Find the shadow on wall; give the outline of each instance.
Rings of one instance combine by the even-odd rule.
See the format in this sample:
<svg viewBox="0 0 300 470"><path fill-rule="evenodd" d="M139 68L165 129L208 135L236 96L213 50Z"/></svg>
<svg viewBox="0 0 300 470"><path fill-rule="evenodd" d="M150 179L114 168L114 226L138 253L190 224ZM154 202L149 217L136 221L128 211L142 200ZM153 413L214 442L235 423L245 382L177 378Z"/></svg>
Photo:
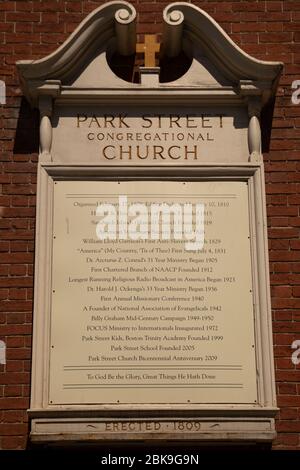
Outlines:
<svg viewBox="0 0 300 470"><path fill-rule="evenodd" d="M13 154L24 154L39 153L39 113L37 109L32 109L30 105L25 98L22 98L20 108L15 137L14 143Z"/></svg>
<svg viewBox="0 0 300 470"><path fill-rule="evenodd" d="M269 152L271 137L272 128L273 116L274 112L275 100L274 99L262 110L261 117L261 122L265 124L261 126L262 134L262 151L263 153L267 153Z"/></svg>
<svg viewBox="0 0 300 470"><path fill-rule="evenodd" d="M140 83L139 67L143 65L143 59L140 58L139 54L134 54L130 56L121 56L116 52L111 56L107 56L108 63L113 72L121 79L131 83ZM177 57L172 59L165 57L159 61L160 69L160 74L159 79L160 83L172 82L180 78L187 72L190 67L192 62L192 58L190 58L182 51Z"/></svg>

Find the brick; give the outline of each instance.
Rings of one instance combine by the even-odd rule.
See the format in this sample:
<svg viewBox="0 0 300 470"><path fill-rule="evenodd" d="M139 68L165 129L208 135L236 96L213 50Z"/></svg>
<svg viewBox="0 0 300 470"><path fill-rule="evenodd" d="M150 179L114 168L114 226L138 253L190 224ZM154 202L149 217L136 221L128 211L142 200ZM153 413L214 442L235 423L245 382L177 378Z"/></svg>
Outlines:
<svg viewBox="0 0 300 470"><path fill-rule="evenodd" d="M77 12L81 13L82 11L82 2L78 1L77 2L72 1L66 2L65 12Z"/></svg>
<svg viewBox="0 0 300 470"><path fill-rule="evenodd" d="M276 372L277 375L277 371L286 369L290 368L291 364L291 360L286 358L275 358ZM288 404L287 406L289 406Z"/></svg>
<svg viewBox="0 0 300 470"><path fill-rule="evenodd" d="M28 230L24 231L20 230L17 230L13 232L4 230L5 231L2 231L1 235L3 239L20 240L32 240L34 237L34 231L32 230ZM10 224L8 222L8 227L4 227L7 228L8 228ZM13 231L16 227L12 227ZM0 222L0 227L1 225L1 220Z"/></svg>
<svg viewBox="0 0 300 470"><path fill-rule="evenodd" d="M281 420L296 419L298 418L298 409L296 408L285 408L281 410L280 411L280 418Z"/></svg>
<svg viewBox="0 0 300 470"><path fill-rule="evenodd" d="M31 371L31 361L27 360L23 360L25 361L22 361L24 365L24 371L29 372Z"/></svg>
<svg viewBox="0 0 300 470"><path fill-rule="evenodd" d="M31 325L28 325L24 324L24 315L16 314L9 313L7 317L7 325L3 325L1 329L2 334L5 335L23 335L30 334L31 332Z"/></svg>
<svg viewBox="0 0 300 470"><path fill-rule="evenodd" d="M6 13L6 21L9 22L39 22L40 20L40 13L22 12L10 12Z"/></svg>
<svg viewBox="0 0 300 470"><path fill-rule="evenodd" d="M33 2L33 11L42 12L53 12L53 11L57 12L61 11L65 11L65 1L63 0L48 0L47 2L41 1L37 2Z"/></svg>
<svg viewBox="0 0 300 470"><path fill-rule="evenodd" d="M15 208L4 208L2 216L5 217L34 217L35 215L35 208L33 207L29 208L25 207L18 208L14 207Z"/></svg>
<svg viewBox="0 0 300 470"><path fill-rule="evenodd" d="M300 225L300 218L298 217L290 217L289 220L289 226L294 227L299 227Z"/></svg>
<svg viewBox="0 0 300 470"><path fill-rule="evenodd" d="M269 241L269 249L272 250L277 250L288 249L289 247L290 241L288 240L273 239Z"/></svg>
<svg viewBox="0 0 300 470"><path fill-rule="evenodd" d="M27 440L25 436L5 436L1 438L0 443L1 449L6 450L18 450L25 449L27 444Z"/></svg>
<svg viewBox="0 0 300 470"><path fill-rule="evenodd" d="M32 11L33 9L33 1L29 0L25 0L27 1L19 1L16 6L16 10L19 11Z"/></svg>
<svg viewBox="0 0 300 470"><path fill-rule="evenodd" d="M21 423L25 421L26 422L27 421L26 412L25 410L10 410L8 411L4 411L3 414L3 421L6 423Z"/></svg>
<svg viewBox="0 0 300 470"><path fill-rule="evenodd" d="M6 41L8 44L21 43L37 43L37 45L40 41L40 37L36 34L30 33L19 33L15 34L11 33L7 33L6 36Z"/></svg>
<svg viewBox="0 0 300 470"><path fill-rule="evenodd" d="M267 205L269 204L273 204L277 206L287 206L288 198L287 196L283 195L267 195Z"/></svg>
<svg viewBox="0 0 300 470"><path fill-rule="evenodd" d="M285 395L283 394L292 395L292 394L296 395L297 391L297 389L296 384L294 384L280 383L278 386L278 391L280 395Z"/></svg>
<svg viewBox="0 0 300 470"><path fill-rule="evenodd" d="M274 445L279 447L286 448L287 446L291 446L294 448L298 445L299 441L299 434L284 433L280 433L277 437L275 441L274 440Z"/></svg>
<svg viewBox="0 0 300 470"><path fill-rule="evenodd" d="M12 300L26 300L27 294L26 296L27 292L26 289L21 289L11 288L13 289L9 289L9 299Z"/></svg>
<svg viewBox="0 0 300 470"><path fill-rule="evenodd" d="M3 207L9 207L11 199L9 196L0 196L0 205Z"/></svg>
<svg viewBox="0 0 300 470"><path fill-rule="evenodd" d="M268 222L270 227L271 225L272 227L273 228L277 228L288 227L289 225L289 218L287 217L269 217Z"/></svg>
<svg viewBox="0 0 300 470"><path fill-rule="evenodd" d="M295 338L295 335L293 334L287 333L285 334L277 333L275 334L274 335L274 344L277 345L287 345L290 347Z"/></svg>
<svg viewBox="0 0 300 470"><path fill-rule="evenodd" d="M35 33L49 33L49 25L46 23L32 23L34 24L30 25L32 28L32 32ZM64 33L65 31L65 26L62 22L61 24L57 23L51 23L51 32L56 33Z"/></svg>
<svg viewBox="0 0 300 470"><path fill-rule="evenodd" d="M53 45L43 44L39 45L38 44L35 48L35 52L37 53L37 56L42 56L48 55L54 52L55 48ZM39 57L35 57L37 58Z"/></svg>
<svg viewBox="0 0 300 470"><path fill-rule="evenodd" d="M264 11L265 7L265 5L261 2L252 2L252 3L245 1L241 1L232 4L232 10L235 11Z"/></svg>
<svg viewBox="0 0 300 470"><path fill-rule="evenodd" d="M277 428L279 432L290 432L294 433L296 432L300 432L300 422L296 421L298 422L290 421L281 421L278 423L277 424Z"/></svg>
<svg viewBox="0 0 300 470"><path fill-rule="evenodd" d="M11 253L12 252L16 252L14 251L21 252L26 252L28 248L28 242L18 241L12 241L10 244Z"/></svg>
<svg viewBox="0 0 300 470"><path fill-rule="evenodd" d="M288 204L299 204L300 200L300 195L292 195L288 196Z"/></svg>
<svg viewBox="0 0 300 470"><path fill-rule="evenodd" d="M43 12L41 16L41 21L43 24L47 24L58 23L58 13L56 12L54 12L56 9L55 9L50 12Z"/></svg>
<svg viewBox="0 0 300 470"><path fill-rule="evenodd" d="M296 251L290 251L279 250L275 251L271 251L270 254L270 260L273 261L300 261L300 253L299 253Z"/></svg>
<svg viewBox="0 0 300 470"><path fill-rule="evenodd" d="M297 184L287 184L281 183L283 184L277 183L275 184L267 185L266 188L268 194L274 194L278 193L283 194L296 193L298 192L298 188Z"/></svg>
<svg viewBox="0 0 300 470"><path fill-rule="evenodd" d="M31 310L32 306L32 302L30 301L14 301L4 300L6 301L2 301L0 307L0 311L13 312L22 312L26 311Z"/></svg>
<svg viewBox="0 0 300 470"><path fill-rule="evenodd" d="M27 163L16 163L11 162L3 164L3 168L4 172L11 173L22 173L20 174L27 173L36 173L37 169L35 164Z"/></svg>
<svg viewBox="0 0 300 470"><path fill-rule="evenodd" d="M295 310L294 312L293 310L292 321L297 322L299 322L300 320L300 312L297 310ZM295 325L298 325L298 323L295 323Z"/></svg>
<svg viewBox="0 0 300 470"><path fill-rule="evenodd" d="M26 275L26 266L24 265L15 264L10 266L10 275L15 276L22 276ZM20 280L16 280L16 282L21 282Z"/></svg>
<svg viewBox="0 0 300 470"><path fill-rule="evenodd" d="M9 292L8 289L0 289L0 300L4 300L8 299Z"/></svg>
<svg viewBox="0 0 300 470"><path fill-rule="evenodd" d="M294 42L296 43L300 42L300 32L295 32L294 35Z"/></svg>
<svg viewBox="0 0 300 470"><path fill-rule="evenodd" d="M30 253L21 253L15 252L17 253L10 253L0 254L0 262L3 263L32 263L33 261L33 255Z"/></svg>
<svg viewBox="0 0 300 470"><path fill-rule="evenodd" d="M0 381L1 384L24 384L29 383L30 375L26 372L19 372L15 373L13 372L9 372L11 373L7 373L1 374Z"/></svg>
<svg viewBox="0 0 300 470"><path fill-rule="evenodd" d="M10 242L4 241L0 241L0 252L5 252L9 251L10 244L8 243Z"/></svg>
<svg viewBox="0 0 300 470"><path fill-rule="evenodd" d="M277 286L272 288L272 296L274 297L287 298L291 296L292 292L292 288L289 286Z"/></svg>
<svg viewBox="0 0 300 470"><path fill-rule="evenodd" d="M42 34L42 40L43 44L60 44L64 41L65 37L65 35L61 33L57 33L53 32L50 34ZM51 48L52 50L52 45Z"/></svg>
<svg viewBox="0 0 300 470"><path fill-rule="evenodd" d="M4 391L4 396L7 397L22 397L22 387L21 385L17 385L13 386L6 385Z"/></svg>
<svg viewBox="0 0 300 470"><path fill-rule="evenodd" d="M269 238L295 238L299 236L299 230L295 228L289 227L287 228L277 228L279 229L273 228L275 229L271 228L268 231Z"/></svg>
<svg viewBox="0 0 300 470"><path fill-rule="evenodd" d="M12 349L8 349L7 352L7 357L9 360L14 359L12 360L23 359L30 359L31 357L31 350L28 348L16 348Z"/></svg>
<svg viewBox="0 0 300 470"><path fill-rule="evenodd" d="M291 1L286 1L282 2L283 4L283 11L298 10L300 10L300 2L296 0L289 0Z"/></svg>
<svg viewBox="0 0 300 470"><path fill-rule="evenodd" d="M15 423L9 424L4 424L0 423L0 435L3 436L10 435L14 435L19 436L17 435L24 434L27 430L27 425L25 424L13 424Z"/></svg>
<svg viewBox="0 0 300 470"><path fill-rule="evenodd" d="M0 276L6 276L8 275L9 267L8 265L0 265Z"/></svg>
<svg viewBox="0 0 300 470"><path fill-rule="evenodd" d="M287 310L282 307L281 309L275 310L275 307L273 310L276 320L277 321L273 323L273 330L276 334L276 332L285 333L295 333L295 330L298 329L297 324L292 324L291 321L293 318L293 310L291 309ZM291 355L289 349L284 349L286 350L281 350L281 355L287 354L290 358ZM273 299L272 304L273 305L274 304L274 300ZM291 359L289 359L290 363L291 365ZM279 350L276 351L279 353Z"/></svg>
<svg viewBox="0 0 300 470"><path fill-rule="evenodd" d="M298 372L298 370L294 371L277 371L276 376L278 381L297 382L295 383L299 382L300 373L300 369ZM296 403L292 406L297 406ZM291 362L290 360L290 364L292 364Z"/></svg>
<svg viewBox="0 0 300 470"><path fill-rule="evenodd" d="M214 19L218 22L226 21L224 22L228 23L226 22L229 21L233 23L235 22L239 22L241 18L241 16L239 13L235 13L221 12L217 11L214 15Z"/></svg>
<svg viewBox="0 0 300 470"><path fill-rule="evenodd" d="M260 21L275 22L280 22L282 23L291 21L291 13L289 12L273 12L270 16L270 12L260 12L258 15ZM277 41L280 42L280 36Z"/></svg>
<svg viewBox="0 0 300 470"><path fill-rule="evenodd" d="M13 32L14 30L14 25L12 24L4 23L0 23L0 32Z"/></svg>
<svg viewBox="0 0 300 470"><path fill-rule="evenodd" d="M293 296L296 297L300 297L300 287L293 287L292 292L293 292Z"/></svg>
<svg viewBox="0 0 300 470"><path fill-rule="evenodd" d="M15 195L11 196L11 206L14 207L19 207L19 206L23 207L27 207L29 204L29 196L13 196Z"/></svg>
<svg viewBox="0 0 300 470"><path fill-rule="evenodd" d="M299 397L292 395L287 395L283 396L283 395L278 397L278 406L282 407L287 406L300 406L300 397Z"/></svg>
<svg viewBox="0 0 300 470"><path fill-rule="evenodd" d="M4 410L8 409L9 410L20 409L24 410L28 408L29 406L29 402L28 398L0 398L0 409Z"/></svg>
<svg viewBox="0 0 300 470"><path fill-rule="evenodd" d="M15 6L14 2L10 1L5 1L3 0L1 3L1 10L2 12L7 11L13 11L15 10Z"/></svg>
<svg viewBox="0 0 300 470"><path fill-rule="evenodd" d="M291 249L298 250L300 250L300 240L292 240L291 239L290 244Z"/></svg>
<svg viewBox="0 0 300 470"><path fill-rule="evenodd" d="M290 277L289 274L279 274L275 273L277 274L271 274L271 286L274 285L279 284L286 283L290 281Z"/></svg>
<svg viewBox="0 0 300 470"><path fill-rule="evenodd" d="M266 4L266 10L270 12L278 11L282 11L282 2L280 1L267 1Z"/></svg>
<svg viewBox="0 0 300 470"><path fill-rule="evenodd" d="M21 185L4 185L3 188L3 193L6 194L25 194L23 195L35 194L36 190L36 189L35 185L31 185L27 184L28 185L23 185L19 184Z"/></svg>
<svg viewBox="0 0 300 470"><path fill-rule="evenodd" d="M6 365L6 371L9 372L23 372L24 368L23 360L9 360ZM9 337L8 338L9 340Z"/></svg>

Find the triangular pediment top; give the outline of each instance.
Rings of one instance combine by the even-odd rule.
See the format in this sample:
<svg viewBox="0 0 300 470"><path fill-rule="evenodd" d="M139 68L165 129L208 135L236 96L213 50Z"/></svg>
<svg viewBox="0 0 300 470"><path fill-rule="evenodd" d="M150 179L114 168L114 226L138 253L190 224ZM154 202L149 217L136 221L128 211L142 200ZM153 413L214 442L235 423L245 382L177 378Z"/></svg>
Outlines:
<svg viewBox="0 0 300 470"><path fill-rule="evenodd" d="M44 58L32 61L18 61L17 65L24 94L34 106L38 105L39 96L47 94L58 99L65 87L75 98L77 91L81 96L83 88L87 97L89 89L93 94L98 89L141 90L145 89L145 83L137 84L127 82L117 76L110 67L108 58L114 50L123 56L134 55L136 48L136 11L130 3L121 1L112 1L98 8L85 18L72 34L56 51ZM282 64L278 62L267 62L253 58L236 45L222 28L205 12L192 4L184 2L174 2L163 11L164 28L160 58L174 58L183 51L191 59L191 66L182 77L169 83L149 80L152 88L157 90L178 87L189 87L203 89L208 87L216 89L218 93L224 88L231 86L235 93L244 96L248 94L260 95L263 105L274 95L282 68Z"/></svg>

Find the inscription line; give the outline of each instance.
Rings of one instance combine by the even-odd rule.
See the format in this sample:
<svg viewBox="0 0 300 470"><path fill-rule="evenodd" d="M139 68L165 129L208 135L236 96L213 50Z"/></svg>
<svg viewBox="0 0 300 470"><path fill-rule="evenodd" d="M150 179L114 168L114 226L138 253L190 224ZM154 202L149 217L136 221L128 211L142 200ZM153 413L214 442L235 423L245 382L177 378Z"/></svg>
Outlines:
<svg viewBox="0 0 300 470"><path fill-rule="evenodd" d="M193 371L202 370L242 370L242 366L209 366L207 367L201 366L193 368L191 367L185 367L179 368L175 366L173 367L159 367L155 368L151 367L130 367L130 368L119 366L121 367L108 367L86 366L88 367L82 366L64 366L64 370L68 371L77 370L145 370L145 368L148 370L174 370L172 369L181 370L195 370Z"/></svg>
<svg viewBox="0 0 300 470"><path fill-rule="evenodd" d="M162 194L158 195L146 194L148 195L129 194L128 197L132 197L137 198L135 197L144 198L154 198L169 197L181 199L190 199L197 198L202 197L200 198L218 199L222 198L223 199L225 198L230 199L234 199L237 197L234 195L223 195L213 196L198 194L199 195L180 196L173 194ZM111 195L105 194L97 194L95 195L84 196L78 195L66 195L66 198L87 199L91 199L101 197L119 198L120 194L115 194Z"/></svg>
<svg viewBox="0 0 300 470"><path fill-rule="evenodd" d="M98 385L92 386L94 385L86 386L63 386L64 390L89 389L111 389L116 388L120 389L129 388L145 388L143 389L152 388L161 388L168 389L177 388L175 389L181 388L190 389L188 388L195 389L199 388L222 389L242 389L244 385L223 385L218 386L216 385L175 385L168 385L164 384L160 385L150 385L134 384L132 385Z"/></svg>

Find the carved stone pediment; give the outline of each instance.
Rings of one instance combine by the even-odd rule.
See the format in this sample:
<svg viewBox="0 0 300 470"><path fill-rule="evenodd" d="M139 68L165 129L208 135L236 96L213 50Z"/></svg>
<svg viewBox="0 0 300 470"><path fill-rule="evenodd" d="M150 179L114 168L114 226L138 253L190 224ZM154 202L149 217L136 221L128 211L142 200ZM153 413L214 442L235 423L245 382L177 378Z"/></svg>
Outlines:
<svg viewBox="0 0 300 470"><path fill-rule="evenodd" d="M168 82L159 83L159 68L141 68L141 83L132 83L119 78L109 65L110 59L115 52L124 57L135 54L136 47L136 12L133 6L126 2L113 1L101 6L90 14L58 49L48 56L39 60L17 62L24 94L34 107L39 107L41 114L41 151L48 160L52 144L52 111L58 106L87 104L91 105L125 104L151 105L158 104L175 105L230 106L241 107L249 116L248 143L250 159L259 161L261 157L261 140L259 119L261 110L274 96L282 68L282 64L278 62L267 62L255 59L241 50L209 15L199 8L184 2L176 2L165 8L163 14L164 26L160 57L171 59L178 56L183 51L190 61L190 67L179 79Z"/></svg>
<svg viewBox="0 0 300 470"><path fill-rule="evenodd" d="M146 87L158 91L161 99L163 90L169 87L180 90L184 89L186 95L191 94L192 98L200 100L204 93L217 100L236 101L247 96L259 96L263 106L274 93L283 65L278 62L267 62L255 59L241 50L209 15L196 6L183 2L176 2L167 7L163 12L164 28L161 52L161 56L175 57L183 50L191 60L191 66L181 79L168 83L161 83L154 81L135 84L126 82L115 75L109 66L107 58L115 51L124 56L135 54L136 36L135 28L136 12L133 6L126 2L114 1L106 4L93 11L77 28L73 33L56 51L44 58L32 61L18 61L17 64L24 93L27 98L34 106L38 106L38 96L47 94L58 100L65 98L75 100L90 94L101 99L105 90L129 89L132 94L139 92L140 97Z"/></svg>

